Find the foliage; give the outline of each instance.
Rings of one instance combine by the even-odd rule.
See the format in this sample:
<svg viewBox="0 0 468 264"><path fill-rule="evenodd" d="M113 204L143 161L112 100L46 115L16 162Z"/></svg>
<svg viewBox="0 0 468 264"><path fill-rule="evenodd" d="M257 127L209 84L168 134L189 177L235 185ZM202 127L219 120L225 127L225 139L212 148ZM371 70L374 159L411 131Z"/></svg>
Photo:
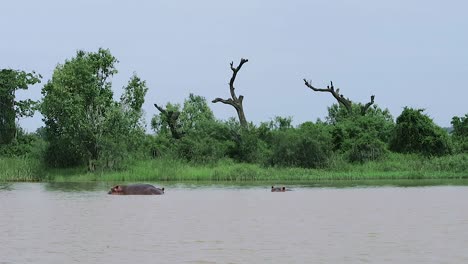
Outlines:
<svg viewBox="0 0 468 264"><path fill-rule="evenodd" d="M292 117L286 117L276 116L273 120L266 124L270 130L284 130L288 129L293 128L292 123Z"/></svg>
<svg viewBox="0 0 468 264"><path fill-rule="evenodd" d="M362 112L362 108L365 107L360 103L356 103L358 104L353 104L352 108L352 112L350 112L344 107L340 104L334 104L328 108L328 114L326 118L327 123L332 125L336 124L353 117L364 116L370 116L377 117L387 122L393 122L393 118L388 109L382 109L377 105L375 104L368 108L364 115Z"/></svg>
<svg viewBox="0 0 468 264"><path fill-rule="evenodd" d="M276 117L257 126L252 123L241 123L233 118L223 121L217 120L204 97L190 93L182 104L167 103L165 109L157 106L159 113L153 116L150 127L156 132L152 135L146 134L143 107L148 87L135 73L124 87L119 101L115 101L111 79L117 72L115 65L119 62L108 50L100 49L96 52L78 51L74 57L57 66L50 81L42 88L43 100L39 108L44 117L45 127L32 134L24 133L15 123L15 118L32 115L37 103L29 99L17 102L14 92L40 82L41 75L8 69L0 69L0 165L13 166L0 173L0 179L17 180L39 180L57 176L47 173L76 170L80 173L98 169L105 175L104 169L119 171L114 173L123 179L159 179L163 180L184 179L232 180L285 179L354 179L378 177L417 178L437 175L466 177L468 142L468 114L463 117L453 117L451 137L420 110L405 108L395 123L388 110L372 105L352 104L350 109L336 103L328 108L327 122L306 122L294 128L291 117ZM125 174L127 168L139 170L133 163L145 164L147 171L143 170L141 178ZM41 165L43 160L49 165L62 168L46 168ZM453 141L457 155L443 156L452 153ZM89 176L79 175L85 180Z"/></svg>
<svg viewBox="0 0 468 264"><path fill-rule="evenodd" d="M154 115L151 121L151 127L155 133L160 134L168 134L171 132L170 127L171 118L172 114L166 114L169 113L180 113L180 108L181 108L179 104L175 104L167 103L165 108L166 112L167 113L160 113L156 115ZM177 122L174 127L177 131L181 131L182 130L182 126L179 119L175 120Z"/></svg>
<svg viewBox="0 0 468 264"><path fill-rule="evenodd" d="M9 157L34 157L40 159L44 153L46 145L45 141L36 134L26 133L23 129L19 128L17 130L17 136L13 140L13 141L7 144L0 145L0 156Z"/></svg>
<svg viewBox="0 0 468 264"><path fill-rule="evenodd" d="M281 125L278 129L272 130L271 140L268 142L271 149L271 155L268 160L268 165L279 166L293 167L314 168L325 168L331 155L331 139L327 125L322 123L315 124L311 122L307 122L296 128L281 128Z"/></svg>
<svg viewBox="0 0 468 264"><path fill-rule="evenodd" d="M8 69L2 69L0 72L0 145L11 143L15 137L16 133L16 125L15 120L20 117L31 116L33 115L35 108L34 108L37 102L30 99L22 100L16 100L15 92L20 89L27 90L29 86L40 82L41 75L31 72L30 73L23 71Z"/></svg>
<svg viewBox="0 0 468 264"><path fill-rule="evenodd" d="M192 162L214 162L226 156L227 149L230 145L228 127L224 124L216 120L204 97L191 94L184 102L182 110L178 104L174 104L168 103L165 110L180 113L179 117L177 120L176 129L184 136L180 138L173 138L170 133L170 126L167 114L161 112L153 117L151 125L156 134L152 142L151 151L154 156L166 156L177 159L180 159Z"/></svg>
<svg viewBox="0 0 468 264"><path fill-rule="evenodd" d="M336 104L329 108L329 114L327 118L327 122L332 125L331 133L333 149L341 153L345 153L349 161L354 162L363 162L380 159L387 153L386 146L390 139L394 124L392 117L387 109L383 110L376 105L368 108L364 116L361 112L362 106L359 104L353 105L353 112L351 113Z"/></svg>
<svg viewBox="0 0 468 264"><path fill-rule="evenodd" d="M468 151L468 114L464 114L466 115L463 117L456 117L458 116L453 117L451 123L453 127L452 135L453 137L454 145L456 149L457 152L463 153L467 153Z"/></svg>
<svg viewBox="0 0 468 264"><path fill-rule="evenodd" d="M233 118L231 118L224 123L228 127L227 133L229 142L229 146L227 150L227 156L233 159L238 162L258 163L262 163L266 156L265 152L267 152L266 147L267 149L266 143L262 140L261 135L262 131L256 127L251 123L248 123L246 127L243 127L238 121Z"/></svg>
<svg viewBox="0 0 468 264"><path fill-rule="evenodd" d="M0 182L15 181L40 181L44 180L44 169L40 160L40 159L29 157L24 156L20 157L0 157L0 168L2 168L0 171Z"/></svg>
<svg viewBox="0 0 468 264"><path fill-rule="evenodd" d="M111 77L118 72L115 67L117 59L111 55L110 50L100 49L96 52L90 52L78 51L75 57L56 67L52 79L42 88L43 100L41 107L41 112L44 116L46 136L49 144L46 154L46 162L50 165L57 167L63 167L87 164L89 169L93 170L97 167L113 167L121 162L128 152L140 143L144 131L141 122L142 112L141 108L147 91L146 84L135 75L130 80L124 91L120 102L114 102L113 97Z"/></svg>
<svg viewBox="0 0 468 264"><path fill-rule="evenodd" d="M454 179L462 179L461 184L466 183L468 163L468 155L462 154L439 157L427 158L414 154L408 154L390 153L386 159L354 164L343 167L330 167L326 169L308 169L295 167L291 168L279 167L267 167L256 164L238 163L228 159L223 159L215 163L203 164L190 163L175 159L165 158L146 160L140 160L131 165L128 170L105 172L99 174L87 173L83 170L67 169L46 172L47 178L56 181L63 181L72 182L83 181L87 182L94 181L120 182L125 181L133 182L140 181L168 181L164 184L174 184L169 181L205 181L211 185L215 181L228 181L235 184L240 184L244 181L248 181L247 185L256 184L263 187L282 182L289 184L310 184L324 186L328 184L335 187L340 184L347 186L353 186L365 184L402 184L406 186L412 184L420 185L421 183L434 184L453 183ZM0 158L0 166L4 164ZM0 172L0 179L2 179L2 172ZM429 179L426 183L423 179Z"/></svg>
<svg viewBox="0 0 468 264"><path fill-rule="evenodd" d="M434 123L428 116L424 114L422 109L414 109L405 107L403 111L396 121L396 125L390 145L391 150L402 153L419 153L428 156L439 156L449 154L452 152L448 133L436 125Z"/></svg>
<svg viewBox="0 0 468 264"><path fill-rule="evenodd" d="M182 130L186 133L200 129L203 129L206 124L215 120L214 115L212 111L209 107L207 103L206 98L190 93L188 98L184 102L182 111L180 115L180 119Z"/></svg>
<svg viewBox="0 0 468 264"><path fill-rule="evenodd" d="M184 160L197 163L213 163L225 157L227 151L228 145L225 139L221 137L219 132L226 129L221 123L213 122L207 122L205 128L196 132L188 134L174 143L174 149L177 157Z"/></svg>
<svg viewBox="0 0 468 264"><path fill-rule="evenodd" d="M358 162L363 163L368 161L372 161L382 159L387 153L386 145L382 141L377 138L372 137L368 134L359 138L351 145L351 149L348 152L348 159L352 162Z"/></svg>

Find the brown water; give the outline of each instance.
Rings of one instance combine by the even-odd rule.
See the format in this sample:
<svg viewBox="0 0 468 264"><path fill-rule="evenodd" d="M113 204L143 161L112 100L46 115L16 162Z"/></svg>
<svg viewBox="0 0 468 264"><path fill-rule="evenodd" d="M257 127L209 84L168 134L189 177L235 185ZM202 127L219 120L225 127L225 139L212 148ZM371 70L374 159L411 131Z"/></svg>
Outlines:
<svg viewBox="0 0 468 264"><path fill-rule="evenodd" d="M217 263L468 263L468 186L390 187L350 187L346 188L293 186L294 191L283 193L270 193L268 186L213 186L181 185L166 186L166 194L162 196L111 196L106 194L106 189L112 184L68 184L23 183L0 187L0 263Z"/></svg>

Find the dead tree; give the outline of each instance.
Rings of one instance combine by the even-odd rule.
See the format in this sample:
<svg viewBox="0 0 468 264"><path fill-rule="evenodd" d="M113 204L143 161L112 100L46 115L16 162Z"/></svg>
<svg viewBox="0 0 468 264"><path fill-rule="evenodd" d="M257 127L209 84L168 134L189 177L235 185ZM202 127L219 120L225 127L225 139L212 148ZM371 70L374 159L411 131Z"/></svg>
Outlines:
<svg viewBox="0 0 468 264"><path fill-rule="evenodd" d="M178 127L179 127L178 123L178 119L180 115L180 111L167 110L161 107L156 104L153 105L161 112L161 113L165 118L170 129L173 138L176 139L181 139L184 134L183 132L179 132Z"/></svg>
<svg viewBox="0 0 468 264"><path fill-rule="evenodd" d="M239 64L235 69L232 62L230 63L231 71L232 69L233 73L229 83L231 98L227 99L217 98L212 101L212 103L223 102L221 103L228 104L234 107L238 115L240 124L242 128L247 128L247 123L244 112L242 102L243 104L243 98L245 98L241 95L238 97L236 96L235 91L234 82L238 72L240 70L244 63L248 62L248 59L244 59L242 58Z"/></svg>
<svg viewBox="0 0 468 264"><path fill-rule="evenodd" d="M345 98L344 95L339 93L339 88L335 89L331 80L330 84L331 85L326 87L328 88L317 88L313 86L312 86L311 82L310 82L305 79L304 80L305 85L314 91L319 92L327 92L331 93L334 98L338 101L338 103L342 105L347 109L348 113L352 113L352 102L349 98ZM368 109L373 103L374 105L374 100L375 96L373 94L371 97L371 101L361 107L361 114L364 115Z"/></svg>
<svg viewBox="0 0 468 264"><path fill-rule="evenodd" d="M371 95L371 101L369 102L365 105L361 107L361 115L365 115L367 111L368 108L373 104L374 104L374 101L375 95Z"/></svg>

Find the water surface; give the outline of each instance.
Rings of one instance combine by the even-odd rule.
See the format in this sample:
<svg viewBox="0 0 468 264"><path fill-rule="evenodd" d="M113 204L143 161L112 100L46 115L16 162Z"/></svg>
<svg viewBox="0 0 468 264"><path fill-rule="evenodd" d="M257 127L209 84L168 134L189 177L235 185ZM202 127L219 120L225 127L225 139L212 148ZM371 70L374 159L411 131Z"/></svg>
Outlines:
<svg viewBox="0 0 468 264"><path fill-rule="evenodd" d="M465 182L439 183L426 183L422 186L406 183L399 186L369 184L356 182L350 185L343 183L295 184L294 191L283 193L271 193L269 184L256 185L214 184L165 184L166 194L161 196L112 196L105 194L112 184L100 183L71 184L67 183L28 183L0 184L0 263L250 263L468 263L468 187Z"/></svg>

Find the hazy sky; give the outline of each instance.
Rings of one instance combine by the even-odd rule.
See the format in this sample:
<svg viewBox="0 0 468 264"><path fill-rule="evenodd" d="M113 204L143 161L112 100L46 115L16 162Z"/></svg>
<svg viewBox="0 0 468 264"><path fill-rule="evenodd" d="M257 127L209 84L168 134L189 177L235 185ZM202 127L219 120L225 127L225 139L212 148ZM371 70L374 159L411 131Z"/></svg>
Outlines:
<svg viewBox="0 0 468 264"><path fill-rule="evenodd" d="M157 111L152 104L183 103L190 93L203 96L209 101L216 97L229 98L228 83L232 73L228 65L232 60L237 65L241 57L249 59L238 74L236 89L237 95L244 95L244 107L247 119L256 123L270 120L276 116L292 116L295 124L325 118L327 107L336 102L330 94L314 92L304 86L302 79L307 77L315 86L324 87L332 80L342 93L353 101L366 103L374 93L378 106L389 109L395 119L405 106L424 109L440 126L449 126L452 116L464 116L468 111L468 1L392 0L385 1L365 0L343 1L321 0L258 1L252 0L225 1L217 0L118 1L104 0L69 1L59 0L25 1L2 1L1 14L0 68L11 68L37 72L43 75L43 83L28 90L27 96L37 99L41 98L40 89L51 77L55 66L74 56L77 50L97 51L99 47L108 48L120 62L117 66L119 72L113 79L115 98L119 98L122 89L134 71L147 82L149 89L144 106L148 122ZM237 115L230 105L209 103L217 118L224 119ZM20 123L29 132L43 125L40 114L36 114L33 118L22 119Z"/></svg>

